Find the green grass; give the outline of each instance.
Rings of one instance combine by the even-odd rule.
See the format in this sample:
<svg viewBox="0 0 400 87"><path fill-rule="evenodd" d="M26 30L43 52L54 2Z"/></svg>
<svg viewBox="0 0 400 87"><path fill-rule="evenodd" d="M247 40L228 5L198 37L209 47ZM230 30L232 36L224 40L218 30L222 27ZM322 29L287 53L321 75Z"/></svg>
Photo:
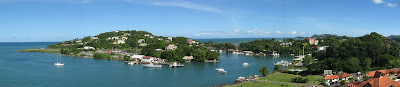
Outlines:
<svg viewBox="0 0 400 87"><path fill-rule="evenodd" d="M25 49L21 50L18 51L22 52L36 52L49 53L60 53L60 50L54 49Z"/></svg>
<svg viewBox="0 0 400 87"><path fill-rule="evenodd" d="M265 82L261 81L257 81L258 85L257 87L295 87L297 86L298 87L303 85L286 84L278 83ZM256 83L251 81L252 82L247 82L234 85L226 86L227 87L255 87Z"/></svg>
<svg viewBox="0 0 400 87"><path fill-rule="evenodd" d="M319 80L318 79L324 78L322 77L324 76L314 75L303 76L290 74L277 72L277 73L272 74L268 75L265 77L258 78L261 80L266 80L267 78L267 81L283 82L291 82L292 79L297 77L301 77L306 78L310 81L308 82L313 81L314 83L308 83L311 84L318 84L320 83L316 83L314 82Z"/></svg>

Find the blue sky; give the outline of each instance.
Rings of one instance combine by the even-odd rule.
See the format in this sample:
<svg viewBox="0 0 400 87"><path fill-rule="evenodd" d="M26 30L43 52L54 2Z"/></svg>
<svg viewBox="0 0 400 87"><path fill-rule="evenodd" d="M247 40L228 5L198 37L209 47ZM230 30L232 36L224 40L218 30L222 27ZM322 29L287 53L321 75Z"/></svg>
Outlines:
<svg viewBox="0 0 400 87"><path fill-rule="evenodd" d="M350 36L359 36L367 34L371 32L377 32L386 36L400 34L400 0L189 0L86 0L0 0L0 35L0 42L20 42L63 41L86 36L93 36L105 32L117 30L141 30L148 31L156 35L167 36L183 36L193 38L234 38L263 37L283 37L310 36L314 34L325 34L325 33Z"/></svg>

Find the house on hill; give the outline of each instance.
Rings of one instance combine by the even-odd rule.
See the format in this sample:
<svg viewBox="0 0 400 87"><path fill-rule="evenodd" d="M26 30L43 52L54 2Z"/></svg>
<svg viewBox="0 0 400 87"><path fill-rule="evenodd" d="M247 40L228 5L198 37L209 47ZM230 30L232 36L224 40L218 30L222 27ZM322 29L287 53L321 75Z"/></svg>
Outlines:
<svg viewBox="0 0 400 87"><path fill-rule="evenodd" d="M366 81L364 81L360 84L355 87L400 87L400 83L393 80L386 75L382 76L385 72L386 71L381 72L383 71L375 71L375 73L373 77Z"/></svg>
<svg viewBox="0 0 400 87"><path fill-rule="evenodd" d="M169 44L169 45L165 47L165 50L173 50L177 49L177 46L173 44Z"/></svg>
<svg viewBox="0 0 400 87"><path fill-rule="evenodd" d="M309 38L305 38L305 40L309 42L309 44L313 45L317 45L319 41L316 39L308 37Z"/></svg>
<svg viewBox="0 0 400 87"><path fill-rule="evenodd" d="M136 42L141 43L142 43L146 40L144 39L140 39Z"/></svg>

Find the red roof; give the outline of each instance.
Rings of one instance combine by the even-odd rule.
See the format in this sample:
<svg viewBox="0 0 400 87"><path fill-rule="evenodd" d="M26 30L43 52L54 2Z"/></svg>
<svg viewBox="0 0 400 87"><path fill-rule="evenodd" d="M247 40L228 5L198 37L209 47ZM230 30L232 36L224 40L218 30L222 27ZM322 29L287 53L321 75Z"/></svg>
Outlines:
<svg viewBox="0 0 400 87"><path fill-rule="evenodd" d="M346 77L353 76L351 74L343 73L342 73L338 75L340 78L345 78Z"/></svg>
<svg viewBox="0 0 400 87"><path fill-rule="evenodd" d="M141 58L154 58L151 56L144 56Z"/></svg>
<svg viewBox="0 0 400 87"><path fill-rule="evenodd" d="M374 76L376 71L372 71L368 73L367 76L368 77L373 77Z"/></svg>
<svg viewBox="0 0 400 87"><path fill-rule="evenodd" d="M304 39L313 39L309 37L307 38Z"/></svg>
<svg viewBox="0 0 400 87"><path fill-rule="evenodd" d="M395 87L400 87L400 83L395 81L391 79L387 76L382 76L384 77L375 77L361 83L362 84L357 85L357 87L363 87L368 84L369 85L371 86L369 87L387 87L391 85L393 85Z"/></svg>
<svg viewBox="0 0 400 87"><path fill-rule="evenodd" d="M340 77L337 75L332 75L330 76L329 76L322 78L326 80L331 79L336 79Z"/></svg>

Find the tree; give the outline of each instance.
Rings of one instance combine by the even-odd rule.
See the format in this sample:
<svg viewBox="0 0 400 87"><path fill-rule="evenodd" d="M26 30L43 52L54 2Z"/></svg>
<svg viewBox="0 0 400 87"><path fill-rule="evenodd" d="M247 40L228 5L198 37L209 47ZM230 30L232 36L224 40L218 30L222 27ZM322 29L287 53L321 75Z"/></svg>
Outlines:
<svg viewBox="0 0 400 87"><path fill-rule="evenodd" d="M353 57L349 59L348 59L346 63L346 66L344 67L346 72L357 72L361 70L361 67L359 65L360 62L358 58L354 57Z"/></svg>
<svg viewBox="0 0 400 87"><path fill-rule="evenodd" d="M194 49L193 58L194 56L194 61L197 61L202 62L206 60L206 52L200 49L196 49L195 51Z"/></svg>
<svg viewBox="0 0 400 87"><path fill-rule="evenodd" d="M130 57L126 55L123 57L125 61L129 61L130 59Z"/></svg>
<svg viewBox="0 0 400 87"><path fill-rule="evenodd" d="M306 67L312 62L312 57L309 55L305 56L305 58L303 60L303 66L307 66Z"/></svg>
<svg viewBox="0 0 400 87"><path fill-rule="evenodd" d="M280 70L281 68L281 66L279 65L275 65L274 70L273 68L273 73L274 73Z"/></svg>
<svg viewBox="0 0 400 87"><path fill-rule="evenodd" d="M264 66L258 71L263 75L261 76L265 76L269 74L269 71L267 67L265 66Z"/></svg>

